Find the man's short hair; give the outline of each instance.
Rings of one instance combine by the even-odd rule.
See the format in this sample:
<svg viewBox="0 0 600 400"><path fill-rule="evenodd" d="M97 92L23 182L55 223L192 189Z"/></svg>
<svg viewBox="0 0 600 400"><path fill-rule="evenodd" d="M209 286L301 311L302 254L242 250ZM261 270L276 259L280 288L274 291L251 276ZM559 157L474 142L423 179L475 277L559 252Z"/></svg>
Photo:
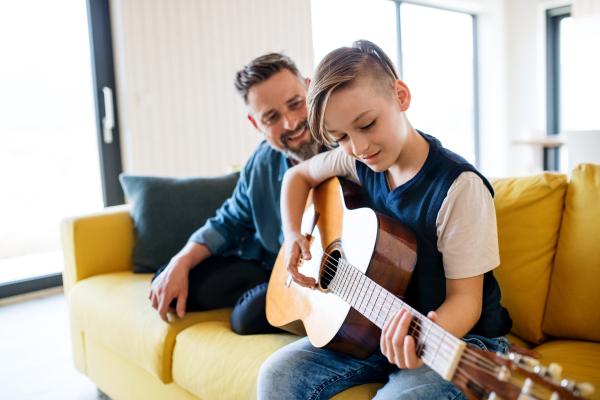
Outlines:
<svg viewBox="0 0 600 400"><path fill-rule="evenodd" d="M248 64L241 70L237 72L234 81L234 85L237 93L244 101L247 106L248 104L247 95L250 88L255 85L265 81L281 70L287 69L294 74L303 85L305 85L304 79L295 63L290 57L280 53L271 53L259 57L255 59Z"/></svg>

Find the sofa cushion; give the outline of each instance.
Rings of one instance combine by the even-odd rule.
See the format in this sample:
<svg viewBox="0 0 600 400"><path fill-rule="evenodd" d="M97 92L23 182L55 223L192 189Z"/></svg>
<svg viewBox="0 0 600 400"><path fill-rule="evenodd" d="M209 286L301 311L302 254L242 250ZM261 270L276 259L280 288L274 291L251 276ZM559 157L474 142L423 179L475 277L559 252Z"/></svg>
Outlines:
<svg viewBox="0 0 600 400"><path fill-rule="evenodd" d="M204 400L239 399L256 399L258 372L264 361L278 349L300 338L291 334L276 334L241 336L234 333L228 322L206 322L186 329L178 335L173 355L173 379L178 385ZM354 399L369 400L383 384L367 384L348 389L332 398L337 400Z"/></svg>
<svg viewBox="0 0 600 400"><path fill-rule="evenodd" d="M169 261L187 242L192 233L204 225L207 219L215 216L215 212L232 193L239 177L239 173L232 174L213 178L193 178L181 179L145 176L138 176L121 174L120 180L127 196L132 202L131 215L134 222L135 242L132 257L135 273L155 272Z"/></svg>
<svg viewBox="0 0 600 400"><path fill-rule="evenodd" d="M291 334L272 334L240 336L233 332L228 321L224 322L208 322L190 327L181 332L177 337L173 357L173 379L175 383L204 400L235 399L247 399L256 398L256 385L259 368L267 357L280 348L300 338Z"/></svg>
<svg viewBox="0 0 600 400"><path fill-rule="evenodd" d="M564 215L558 245L543 328L547 334L562 338L600 341L600 175L600 165L582 164L573 171L567 192Z"/></svg>
<svg viewBox="0 0 600 400"><path fill-rule="evenodd" d="M168 315L169 323L162 321L156 310L152 308L148 296L151 274L134 274L129 271L100 275L85 279L75 284L69 294L70 313L73 329L83 332L84 337L88 335L125 358L143 368L166 384L172 381L171 372L172 354L177 334L189 326L208 321L229 321L231 309L224 309L205 312L188 312L182 320L172 313Z"/></svg>
<svg viewBox="0 0 600 400"><path fill-rule="evenodd" d="M596 343L580 341L558 340L543 343L533 350L541 355L540 362L546 366L554 362L560 364L563 368L563 378L571 379L580 383L587 382L593 384L596 389L595 393L588 399L596 399L600 400L600 343Z"/></svg>
<svg viewBox="0 0 600 400"><path fill-rule="evenodd" d="M502 289L501 304L507 308L513 321L512 332L529 342L537 344L546 340L541 328L549 288L550 278L562 214L567 183L566 175L545 173L531 177L499 179L492 182L495 193L495 203L497 218L501 266L493 271Z"/></svg>

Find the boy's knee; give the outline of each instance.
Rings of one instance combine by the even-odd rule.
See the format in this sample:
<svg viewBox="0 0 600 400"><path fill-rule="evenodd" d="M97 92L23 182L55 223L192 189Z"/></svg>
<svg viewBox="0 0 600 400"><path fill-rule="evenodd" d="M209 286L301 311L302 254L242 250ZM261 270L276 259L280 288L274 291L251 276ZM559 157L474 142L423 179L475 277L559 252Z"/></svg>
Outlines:
<svg viewBox="0 0 600 400"><path fill-rule="evenodd" d="M261 366L259 370L257 384L257 390L258 400L273 398L272 394L278 392L279 381L282 375L278 373L277 358L273 353Z"/></svg>

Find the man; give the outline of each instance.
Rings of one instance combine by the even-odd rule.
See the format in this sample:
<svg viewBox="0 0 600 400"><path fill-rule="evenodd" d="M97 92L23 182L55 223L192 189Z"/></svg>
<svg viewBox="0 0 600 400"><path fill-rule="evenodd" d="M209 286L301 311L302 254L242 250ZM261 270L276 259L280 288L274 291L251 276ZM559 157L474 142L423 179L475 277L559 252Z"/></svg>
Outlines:
<svg viewBox="0 0 600 400"><path fill-rule="evenodd" d="M274 53L258 57L237 73L234 81L235 89L247 106L249 120L267 139L259 145L243 169L233 194L204 226L194 233L181 251L165 266L158 271L151 285L149 296L153 306L165 322L167 312L175 312L182 318L186 311L196 311L235 306L231 318L232 328L239 334L268 333L276 330L267 323L264 309L268 278L283 239L279 202L282 179L288 168L317 154L319 147L313 140L307 125L306 95L310 79L302 77L294 62L285 55Z"/></svg>

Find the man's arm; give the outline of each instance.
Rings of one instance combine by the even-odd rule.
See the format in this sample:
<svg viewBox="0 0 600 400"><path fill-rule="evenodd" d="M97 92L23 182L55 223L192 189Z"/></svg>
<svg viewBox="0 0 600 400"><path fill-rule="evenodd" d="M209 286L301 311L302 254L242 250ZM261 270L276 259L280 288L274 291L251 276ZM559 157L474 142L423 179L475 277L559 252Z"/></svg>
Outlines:
<svg viewBox="0 0 600 400"><path fill-rule="evenodd" d="M247 192L247 175L252 159L242 173L231 198L226 201L217 212L216 216L208 220L204 226L194 233L188 242L180 252L173 257L165 269L151 284L149 295L153 308L157 309L161 318L166 322L168 312L176 312L181 319L185 314L186 303L189 291L189 271L212 255L222 253L228 249L239 244L242 237L254 234L254 224L250 201ZM173 299L177 299L177 309L173 310L170 306Z"/></svg>
<svg viewBox="0 0 600 400"><path fill-rule="evenodd" d="M189 288L189 271L204 260L211 256L211 252L205 245L193 242L188 242L180 252L172 258L165 270L152 282L149 293L149 299L151 300L153 308L157 309L161 318L167 323L167 312L176 312L180 318L184 317ZM173 299L177 299L177 310L174 310L169 306Z"/></svg>

